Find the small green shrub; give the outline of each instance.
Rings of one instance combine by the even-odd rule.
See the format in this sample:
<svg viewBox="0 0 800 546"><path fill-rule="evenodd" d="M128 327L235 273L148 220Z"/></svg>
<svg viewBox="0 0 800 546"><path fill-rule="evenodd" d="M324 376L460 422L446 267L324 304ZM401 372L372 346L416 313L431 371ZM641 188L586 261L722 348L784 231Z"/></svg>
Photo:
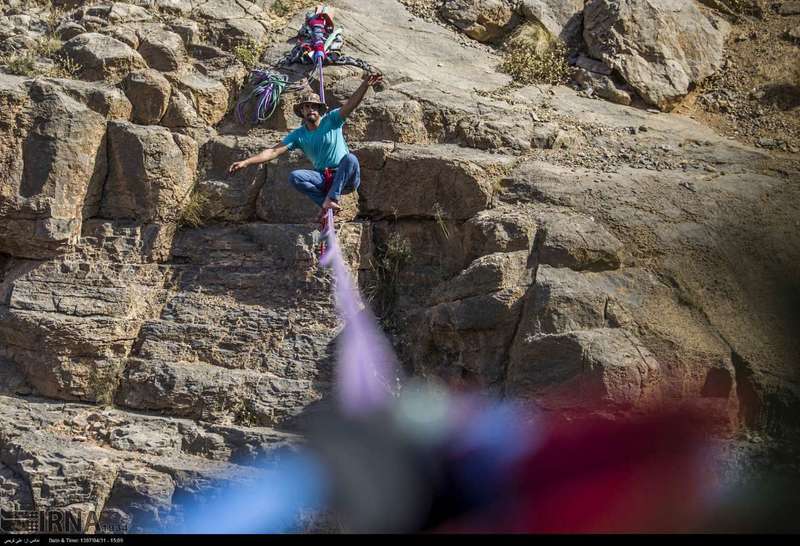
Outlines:
<svg viewBox="0 0 800 546"><path fill-rule="evenodd" d="M37 74L36 58L28 52L21 54L13 54L7 57L0 59L0 64L5 65L6 71L10 74L20 76L31 77Z"/></svg>
<svg viewBox="0 0 800 546"><path fill-rule="evenodd" d="M524 42L509 44L500 66L501 70L512 76L515 81L522 84L545 84L556 85L566 83L570 75L570 68L567 62L567 48L560 40L554 40L542 48L526 47Z"/></svg>
<svg viewBox="0 0 800 546"><path fill-rule="evenodd" d="M433 210L436 222L439 227L444 235L445 239L449 239L449 232L446 221L447 216L445 212L437 201L433 206Z"/></svg>
<svg viewBox="0 0 800 546"><path fill-rule="evenodd" d="M365 290L367 297L375 306L375 311L383 319L393 311L397 297L397 284L401 272L411 259L413 254L409 240L397 234L392 234L384 243L376 246L375 259L371 261L371 267L374 277L373 281Z"/></svg>
<svg viewBox="0 0 800 546"><path fill-rule="evenodd" d="M304 0L276 0L271 7L271 12L280 17L285 17L298 11L308 3Z"/></svg>
<svg viewBox="0 0 800 546"><path fill-rule="evenodd" d="M196 228L204 225L204 221L203 214L210 200L206 194L199 189L195 189L190 194L185 204L178 222L180 226Z"/></svg>
<svg viewBox="0 0 800 546"><path fill-rule="evenodd" d="M234 47L233 52L237 59L247 68L252 70L252 69L257 67L265 50L265 44L259 44L251 40Z"/></svg>
<svg viewBox="0 0 800 546"><path fill-rule="evenodd" d="M82 67L81 65L66 55L58 55L54 57L55 66L52 71L52 76L54 77L68 79L77 79Z"/></svg>
<svg viewBox="0 0 800 546"><path fill-rule="evenodd" d="M33 49L33 54L41 57L52 58L60 49L62 45L62 41L54 36L51 35L38 38Z"/></svg>

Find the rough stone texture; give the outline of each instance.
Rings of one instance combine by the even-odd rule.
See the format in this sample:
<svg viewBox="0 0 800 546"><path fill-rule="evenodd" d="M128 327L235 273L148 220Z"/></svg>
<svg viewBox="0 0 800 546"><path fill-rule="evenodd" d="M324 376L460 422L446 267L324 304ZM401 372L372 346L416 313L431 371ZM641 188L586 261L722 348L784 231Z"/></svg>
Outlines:
<svg viewBox="0 0 800 546"><path fill-rule="evenodd" d="M139 46L138 51L150 67L165 72L176 71L187 62L187 54L183 40L180 35L160 27L146 27L138 31Z"/></svg>
<svg viewBox="0 0 800 546"><path fill-rule="evenodd" d="M531 142L532 147L542 149L553 149L568 148L573 145L572 137L565 131L561 129L557 123L545 123L536 126L533 131Z"/></svg>
<svg viewBox="0 0 800 546"><path fill-rule="evenodd" d="M4 509L64 510L85 525L92 511L100 529L84 529L89 532L152 532L165 530L167 525L181 524L188 498L228 485L245 484L261 478L261 471L251 466L256 455L265 460L291 449L298 439L292 435L267 429L198 424L187 420L162 418L86 405L57 403L41 399L21 399L0 395L0 493ZM232 458L240 464L224 462Z"/></svg>
<svg viewBox="0 0 800 546"><path fill-rule="evenodd" d="M496 252L511 252L521 250L531 251L537 231L537 224L536 219L532 217L531 211L525 208L509 207L505 206L483 211L468 220L465 225L464 246L468 255L472 259Z"/></svg>
<svg viewBox="0 0 800 546"><path fill-rule="evenodd" d="M436 304L423 312L418 326L413 360L418 370L439 375L453 381L467 380L494 391L501 389L508 347L514 335L522 305L522 298L531 279L531 273L527 266L528 250L506 253L498 252L476 259L456 277L440 285L433 293L431 299Z"/></svg>
<svg viewBox="0 0 800 546"><path fill-rule="evenodd" d="M140 44L139 37L135 29L125 25L121 26L105 26L99 29L98 32L116 39L124 43L133 49L138 49Z"/></svg>
<svg viewBox="0 0 800 546"><path fill-rule="evenodd" d="M242 222L253 219L256 211L256 202L265 181L266 168L262 166L252 166L230 175L227 170L234 161L262 152L264 145L260 140L240 138L229 136L220 136L209 140L203 146L200 152L197 191L201 192L208 200L201 213L203 218L210 220L237 221Z"/></svg>
<svg viewBox="0 0 800 546"><path fill-rule="evenodd" d="M432 147L400 145L391 150L381 148L369 150L370 158L362 161L362 191L365 211L373 215L399 217L411 216L433 218L439 216L445 219L465 220L490 205L495 185L504 168L510 164L507 158L465 151L461 148L443 145Z"/></svg>
<svg viewBox="0 0 800 546"><path fill-rule="evenodd" d="M118 400L121 405L135 409L156 410L167 410L174 415L207 421L230 418L240 423L257 426L271 426L299 413L306 406L319 398L314 393L313 384L306 380L294 380L272 377L261 372L238 370L233 371L206 364L194 363L189 366L160 361L143 362L133 359L128 362Z"/></svg>
<svg viewBox="0 0 800 546"><path fill-rule="evenodd" d="M0 15L0 51L7 53L13 52L19 49L28 49L34 46L37 39L43 36L48 31L47 22L42 18L24 13L17 13L8 15Z"/></svg>
<svg viewBox="0 0 800 546"><path fill-rule="evenodd" d="M127 122L110 122L109 127L109 172L100 213L105 218L132 219L143 223L176 221L180 217L182 209L194 184L198 153L195 141L188 136L172 133L164 127L135 125Z"/></svg>
<svg viewBox="0 0 800 546"><path fill-rule="evenodd" d="M502 37L518 22L512 4L503 0L447 0L442 3L440 11L443 17L461 29L470 37L481 42L490 42Z"/></svg>
<svg viewBox="0 0 800 546"><path fill-rule="evenodd" d="M427 311L419 332L417 370L431 372L450 380L464 380L495 393L501 391L508 346L513 338L515 326L522 307L522 298L525 292L524 287L515 287L438 305Z"/></svg>
<svg viewBox="0 0 800 546"><path fill-rule="evenodd" d="M633 99L633 91L626 84L621 85L614 81L613 77L584 69L577 69L574 78L576 82L582 85L587 94L594 95L614 103L624 105L630 105Z"/></svg>
<svg viewBox="0 0 800 546"><path fill-rule="evenodd" d="M555 213L542 214L540 231L541 237L538 249L538 262L558 267L567 267L577 270L594 270L617 269L621 262L622 243L592 218L572 213Z"/></svg>
<svg viewBox="0 0 800 546"><path fill-rule="evenodd" d="M61 24L56 28L55 32L58 37L63 41L67 41L76 36L85 32L87 32L85 28L79 24L71 21L68 21Z"/></svg>
<svg viewBox="0 0 800 546"><path fill-rule="evenodd" d="M0 251L17 256L37 258L54 255L67 249L75 243L80 233L82 219L96 212L106 171L106 156L105 119L65 93L55 84L44 81L26 82L20 78L1 76L0 81L0 143L0 218Z"/></svg>
<svg viewBox="0 0 800 546"><path fill-rule="evenodd" d="M337 325L328 298L328 280L315 274L316 252L310 227L259 223L201 229L182 233L173 245L172 256L176 263L171 274L173 293L159 317L145 323L118 394L120 403L133 408L167 410L203 420L232 421L243 424L276 423L295 415L324 392L331 377L331 353ZM345 251L356 269L367 266L357 263L370 247L368 226L355 224L342 229Z"/></svg>
<svg viewBox="0 0 800 546"><path fill-rule="evenodd" d="M670 110L687 94L690 87L714 73L722 65L725 37L729 29L727 24L716 19L707 19L692 2L681 0L591 0L584 9L584 28L583 35L591 55L619 72L645 101L663 110Z"/></svg>
<svg viewBox="0 0 800 546"><path fill-rule="evenodd" d="M527 19L539 22L551 35L559 38L572 47L579 45L581 37L582 25L582 13L584 6L584 0L522 0L519 4L519 10Z"/></svg>
<svg viewBox="0 0 800 546"><path fill-rule="evenodd" d="M264 41L270 17L259 5L243 0L233 3L222 0L211 0L196 6L192 13L193 17L205 22L214 39L220 46L230 48L237 43L250 42L260 43Z"/></svg>
<svg viewBox="0 0 800 546"><path fill-rule="evenodd" d="M178 34L187 45L199 41L201 29L198 23L190 19L175 18L167 22L168 27L174 32Z"/></svg>
<svg viewBox="0 0 800 546"><path fill-rule="evenodd" d="M204 126L204 122L199 116L192 102L184 93L173 87L171 91L167 109L161 120L161 124L167 127L174 128L199 127Z"/></svg>
<svg viewBox="0 0 800 546"><path fill-rule="evenodd" d="M146 62L139 53L126 44L114 38L97 33L90 32L79 35L64 43L62 50L65 55L81 66L80 73L82 79L91 80L105 80L111 83L116 83L120 81L131 71L147 67Z"/></svg>
<svg viewBox="0 0 800 546"><path fill-rule="evenodd" d="M109 120L126 120L130 118L132 110L132 104L119 88L97 82L85 82L74 80L48 78L47 81L56 85L66 94Z"/></svg>
<svg viewBox="0 0 800 546"><path fill-rule="evenodd" d="M526 285L530 283L530 272L527 268L528 250L506 253L500 252L483 256L475 260L457 276L439 288L432 298L436 302L443 302L459 300L478 295L514 287L520 285Z"/></svg>
<svg viewBox="0 0 800 546"><path fill-rule="evenodd" d="M154 313L163 277L156 266L142 264L143 257L155 252L163 237L157 227L116 227L91 220L84 228L84 236L73 253L45 261L16 260L5 266L0 309L0 355L16 363L29 383L41 395L59 399L108 401L113 394L122 368L122 359L130 349L144 318Z"/></svg>
<svg viewBox="0 0 800 546"><path fill-rule="evenodd" d="M378 141L390 141L409 144L442 143L451 143L484 150L507 149L516 152L530 150L535 120L529 111L516 105L475 96L468 101L458 100L450 93L428 88L410 81L402 92L389 89L377 96L368 94L363 105L353 114L345 127L346 134L350 139ZM335 82L326 97L333 96L332 106L336 106L353 92L355 88L343 88L346 81L357 86L359 79L356 75L342 82L342 90L337 89Z"/></svg>
<svg viewBox="0 0 800 546"><path fill-rule="evenodd" d="M782 2L779 7L779 13L784 16L800 15L800 2L796 1L790 1Z"/></svg>
<svg viewBox="0 0 800 546"><path fill-rule="evenodd" d="M793 426L785 410L798 395L789 381L779 388L775 377L792 377L794 373L789 363L796 343L782 324L790 312L777 303L784 296L785 275L794 268L786 260L798 252L796 241L769 235L788 214L781 203L794 200L792 191L777 179L751 174L735 174L713 177L693 176L692 191L686 190L686 173L644 173L629 169L613 177L600 191L591 178L581 180L586 172L564 173L554 177L538 167L528 166L532 179L521 173L511 178L537 180L527 188L536 199L577 208L614 227L618 237L636 248L632 259L647 264L658 263L659 273L669 289L692 313L700 312L701 321L717 340L726 340L715 350L702 349L711 342L700 343L693 356L677 350L688 341L673 341L678 333L701 331L685 328L686 318L659 310L666 323L656 328L651 346L659 361L669 362L674 374L694 378L691 383L701 386L705 381L705 362L732 362L736 377L737 391L742 403L741 417L764 426ZM775 192L784 197L770 201L776 209L768 214L755 205L754 196ZM609 198L619 205L609 208L600 204ZM767 419L762 412L770 406L773 417ZM777 259L780 263L775 270L766 264ZM744 263L740 258L742 252L752 257ZM713 196L725 196L725 206ZM735 312L736 308L748 308L748 313ZM512 185L510 195L521 195ZM707 286L718 286L721 291L709 290ZM679 387L674 395L680 398L682 391ZM711 359L703 353L719 355Z"/></svg>
<svg viewBox="0 0 800 546"><path fill-rule="evenodd" d="M166 112L169 104L172 88L168 80L157 71L153 69L148 69L130 73L122 83L125 92L133 106L131 119L134 123L147 125L159 123Z"/></svg>
<svg viewBox="0 0 800 546"><path fill-rule="evenodd" d="M230 99L226 107L230 110L234 105L233 99L238 96L250 71L228 50L212 46L192 44L189 49L194 60L193 64L196 70L207 78L218 81L224 87Z"/></svg>
<svg viewBox="0 0 800 546"><path fill-rule="evenodd" d="M145 8L132 3L118 2L110 2L91 5L82 8L75 14L81 17L93 17L105 20L110 24L145 22L153 20L153 15Z"/></svg>
<svg viewBox="0 0 800 546"><path fill-rule="evenodd" d="M598 329L590 331L575 331L565 334L527 339L515 346L506 384L508 394L524 398L533 398L539 406L549 410L587 409L619 406L623 408L645 406L650 400L659 372L659 364L652 354L633 337L619 329Z"/></svg>
<svg viewBox="0 0 800 546"><path fill-rule="evenodd" d="M223 118L227 110L229 94L224 85L218 81L198 73L191 72L169 77L170 81L190 100L201 119L208 125L215 125Z"/></svg>

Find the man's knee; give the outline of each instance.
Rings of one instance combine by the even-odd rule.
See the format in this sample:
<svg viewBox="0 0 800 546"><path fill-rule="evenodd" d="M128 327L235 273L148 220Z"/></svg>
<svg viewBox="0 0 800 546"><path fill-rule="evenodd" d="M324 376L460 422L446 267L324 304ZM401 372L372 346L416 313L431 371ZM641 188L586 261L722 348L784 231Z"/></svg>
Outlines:
<svg viewBox="0 0 800 546"><path fill-rule="evenodd" d="M303 177L301 172L297 170L290 172L289 177L289 183L296 187L302 185L303 181Z"/></svg>
<svg viewBox="0 0 800 546"><path fill-rule="evenodd" d="M349 152L340 162L338 168L352 169L356 169L356 170L360 169L359 161L355 155Z"/></svg>

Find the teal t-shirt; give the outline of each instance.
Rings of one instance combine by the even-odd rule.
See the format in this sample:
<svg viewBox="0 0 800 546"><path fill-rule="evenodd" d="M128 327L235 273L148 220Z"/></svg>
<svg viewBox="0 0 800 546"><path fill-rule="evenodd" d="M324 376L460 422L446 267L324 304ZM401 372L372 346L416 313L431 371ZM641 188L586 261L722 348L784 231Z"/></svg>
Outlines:
<svg viewBox="0 0 800 546"><path fill-rule="evenodd" d="M329 112L322 117L318 128L313 131L309 131L304 124L292 131L283 139L282 143L288 146L289 151L299 147L312 162L316 170L320 170L337 167L343 158L350 153L342 132L344 121L340 113L340 109L338 108Z"/></svg>

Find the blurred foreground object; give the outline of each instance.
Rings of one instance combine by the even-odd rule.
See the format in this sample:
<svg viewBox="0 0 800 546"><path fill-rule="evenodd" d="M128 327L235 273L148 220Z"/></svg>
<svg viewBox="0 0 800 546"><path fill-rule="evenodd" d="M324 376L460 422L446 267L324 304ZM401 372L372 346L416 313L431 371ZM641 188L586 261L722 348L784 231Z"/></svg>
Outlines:
<svg viewBox="0 0 800 546"><path fill-rule="evenodd" d="M245 502L236 501L236 492L203 501L204 510L217 510L214 503L234 508L239 526L220 527L216 532L302 532L307 530L340 532L557 533L659 532L741 532L796 531L797 479L787 478L769 484L747 479L741 487L732 473L724 484L720 479L720 458L725 454L708 432L711 424L697 411L667 411L616 421L594 415L570 421L550 415L534 414L510 402L498 402L471 393L453 393L440 385L411 382L390 404L374 411L355 415L337 410L321 411L307 422L308 445L272 465L256 486L240 493ZM210 532L215 519L193 517L180 530L184 532ZM309 513L324 514L309 526Z"/></svg>

